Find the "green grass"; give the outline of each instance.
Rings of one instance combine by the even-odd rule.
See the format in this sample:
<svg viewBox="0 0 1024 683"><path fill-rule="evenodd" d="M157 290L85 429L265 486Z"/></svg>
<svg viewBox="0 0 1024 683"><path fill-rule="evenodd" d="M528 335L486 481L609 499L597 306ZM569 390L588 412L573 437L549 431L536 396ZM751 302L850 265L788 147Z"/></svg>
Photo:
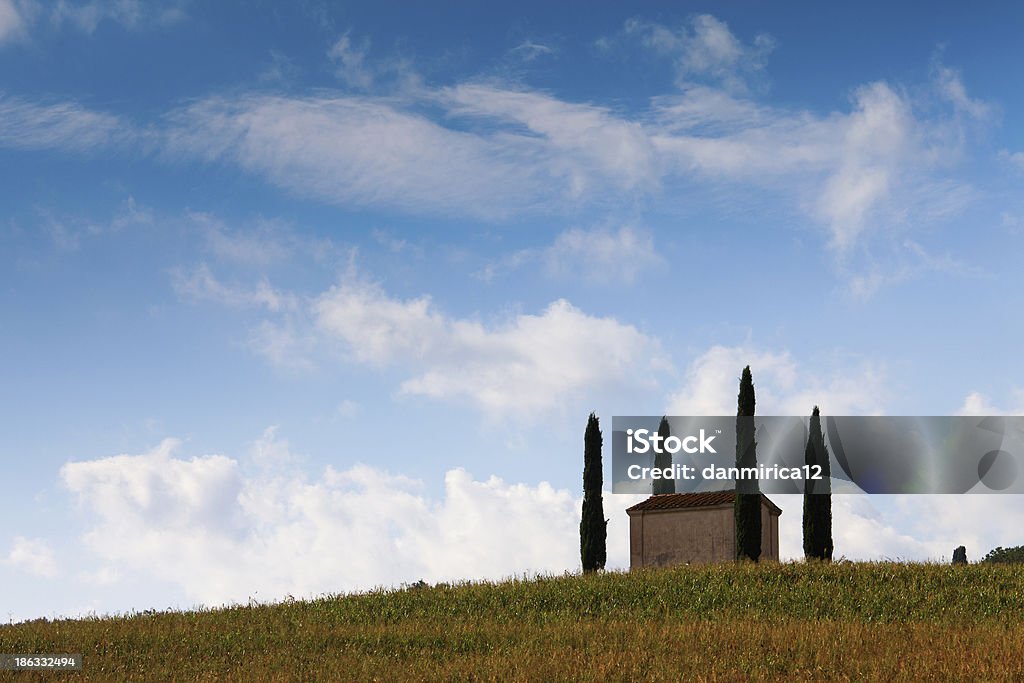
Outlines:
<svg viewBox="0 0 1024 683"><path fill-rule="evenodd" d="M31 674L49 680L59 676L82 680L439 680L744 680L748 679L843 680L924 678L934 680L1019 680L1024 678L1024 569L1019 565L973 565L965 567L895 563L725 565L416 588L211 611L152 613L97 619L28 622L0 627L0 652L82 652L86 660L82 674ZM30 681L28 673L8 675Z"/></svg>

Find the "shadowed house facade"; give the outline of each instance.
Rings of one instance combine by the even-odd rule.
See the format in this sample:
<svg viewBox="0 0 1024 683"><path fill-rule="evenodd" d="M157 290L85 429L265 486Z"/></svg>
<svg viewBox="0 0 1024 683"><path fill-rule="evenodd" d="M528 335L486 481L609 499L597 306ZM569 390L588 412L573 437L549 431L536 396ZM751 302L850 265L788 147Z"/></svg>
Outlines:
<svg viewBox="0 0 1024 683"><path fill-rule="evenodd" d="M735 491L715 491L696 493L661 494L652 496L626 510L630 520L630 568L657 567L679 564L701 564L734 561L736 545L734 514ZM761 493L762 535L762 560L779 560L778 523L782 510Z"/></svg>

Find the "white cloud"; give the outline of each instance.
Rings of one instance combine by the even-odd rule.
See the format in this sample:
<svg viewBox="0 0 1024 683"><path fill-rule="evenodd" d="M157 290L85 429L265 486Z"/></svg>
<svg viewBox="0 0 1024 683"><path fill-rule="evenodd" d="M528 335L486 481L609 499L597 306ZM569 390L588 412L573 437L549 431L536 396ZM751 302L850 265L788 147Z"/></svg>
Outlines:
<svg viewBox="0 0 1024 683"><path fill-rule="evenodd" d="M274 425L265 429L260 438L253 442L250 452L251 461L265 472L282 472L285 468L294 467L299 464L300 459L292 454L288 441L278 436L278 426Z"/></svg>
<svg viewBox="0 0 1024 683"><path fill-rule="evenodd" d="M180 444L176 439L165 439L155 448L142 456L118 455L100 460L67 463L60 470L62 482L75 494L93 494L89 501L93 511L118 528L130 527L139 514L152 523L169 528L185 529L215 520L223 529L235 528L234 502L241 489L236 461L219 455L183 460L171 457ZM109 539L93 538L91 542L106 544ZM142 545L148 540L140 539Z"/></svg>
<svg viewBox="0 0 1024 683"><path fill-rule="evenodd" d="M26 29L29 19L25 18L27 14L31 15L34 5L22 0L0 0L0 45L10 41L22 39L26 36Z"/></svg>
<svg viewBox="0 0 1024 683"><path fill-rule="evenodd" d="M127 29L132 30L152 25L159 26L174 24L185 18L182 0L174 0L170 2L157 2L137 0L90 0L86 2L75 2L68 0L57 0L50 13L50 20L55 26L69 25L85 33L92 34L103 21L112 21Z"/></svg>
<svg viewBox="0 0 1024 683"><path fill-rule="evenodd" d="M107 221L84 221L80 217L59 214L49 209L39 208L37 212L41 230L47 234L54 246L63 251L75 251L82 245L83 240L94 239L135 227L151 225L153 221L152 213L148 208L137 203L133 197L129 196L119 204Z"/></svg>
<svg viewBox="0 0 1024 683"><path fill-rule="evenodd" d="M287 318L283 321L273 322L265 319L253 330L248 341L249 349L270 361L274 366L292 371L305 372L312 371L315 367L312 357L316 344L316 338L302 326Z"/></svg>
<svg viewBox="0 0 1024 683"><path fill-rule="evenodd" d="M381 366L402 357L421 358L435 352L438 346L443 344L446 333L446 323L442 315L432 310L431 299L426 296L405 301L391 298L379 287L366 283L354 281L333 287L319 297L313 306L318 326L332 337L342 341L355 361Z"/></svg>
<svg viewBox="0 0 1024 683"><path fill-rule="evenodd" d="M625 226L616 231L597 229L593 230L571 229L560 234L552 245L544 251L544 258L549 272L560 275L581 276L586 280L601 282L632 283L640 273L662 266L664 262L655 250L653 236L648 232Z"/></svg>
<svg viewBox="0 0 1024 683"><path fill-rule="evenodd" d="M31 539L20 536L16 536L13 542L11 550L6 559L6 563L11 566L33 575L45 578L53 578L59 574L53 551L49 544L41 539Z"/></svg>
<svg viewBox="0 0 1024 683"><path fill-rule="evenodd" d="M172 0L168 2L143 2L139 0L59 0L45 4L36 0L0 0L0 43L27 38L30 30L42 19L47 19L51 27L58 29L67 26L88 34L93 34L102 22L111 21L128 30L136 30L146 27L171 25L185 18L182 0Z"/></svg>
<svg viewBox="0 0 1024 683"><path fill-rule="evenodd" d="M358 45L354 45L350 37L350 32L345 32L335 43L327 54L336 65L336 76L351 87L366 89L373 84L373 76L364 60L369 48L370 40L365 38Z"/></svg>
<svg viewBox="0 0 1024 683"><path fill-rule="evenodd" d="M359 464L345 471L328 467L312 482L297 475L246 473L245 464L217 455L186 459L172 456L177 443L170 439L149 453L66 464L60 473L65 484L77 497L91 524L84 541L112 573L127 569L181 586L189 597L208 605L247 600L251 595L266 600L394 585L417 580L496 579L524 573L573 571L579 566L579 497L546 484L511 484L494 477L479 481L460 468L445 473L443 498L433 499L423 494L423 483ZM610 567L628 564L626 520L619 498L606 494ZM261 448L288 455L270 431L261 438Z"/></svg>
<svg viewBox="0 0 1024 683"><path fill-rule="evenodd" d="M962 209L971 196L965 183L946 176L964 150L967 122L988 119L988 105L970 96L958 74L941 66L921 97L912 97L907 89L879 80L852 90L849 108L829 113L772 107L725 85L733 73L757 71L767 44L742 45L719 20L703 15L681 33L634 21L632 31L658 49L675 51L685 72L712 74L712 85L686 82L678 94L654 98L647 110L628 112L594 103L565 101L554 95L498 82L464 82L448 87L404 87L388 97L328 91L306 96L246 94L211 97L173 111L147 128L73 103L37 104L0 96L0 145L19 148L87 150L129 145L169 160L227 162L291 192L335 204L384 206L410 212L466 216L495 220L530 212L565 214L582 205L620 205L693 185L723 186L737 197L746 186L769 189L825 227L836 250L846 253L868 233L923 224ZM345 80L368 88L377 75L401 71L393 63L369 63L365 48L344 34L332 50Z"/></svg>
<svg viewBox="0 0 1024 683"><path fill-rule="evenodd" d="M153 224L153 213L149 208L136 202L133 196L128 196L119 206L108 226L95 226L91 229L96 233L107 231L115 232L132 227L149 225Z"/></svg>
<svg viewBox="0 0 1024 683"><path fill-rule="evenodd" d="M514 90L480 84L464 84L443 90L437 95L447 104L452 115L492 119L507 125L525 126L532 135L504 131L500 138L512 150L541 143L533 157L547 175L561 179L565 184L564 195L577 199L609 184L618 190L647 192L660 186L660 176L654 148L642 124L617 116L607 109L593 105L568 103L543 93Z"/></svg>
<svg viewBox="0 0 1024 683"><path fill-rule="evenodd" d="M856 269L840 268L840 276L845 280L848 293L855 299L867 300L883 287L899 283L926 273L940 273L963 276L984 277L984 272L955 258L949 254L934 255L925 250L921 245L911 240L903 240L898 253L884 269L877 264L863 265Z"/></svg>
<svg viewBox="0 0 1024 683"><path fill-rule="evenodd" d="M955 414L969 416L1024 415L1024 389L1014 389L1012 393L1012 408L1001 408L992 403L989 397L977 391L970 392L965 398L963 403Z"/></svg>
<svg viewBox="0 0 1024 683"><path fill-rule="evenodd" d="M199 301L211 301L225 306L242 308L251 307L262 307L271 312L275 312L295 309L298 305L298 300L292 295L280 292L272 287L265 279L254 286L248 287L226 285L217 279L206 264L202 264L190 272L180 269L172 272L172 284L179 297Z"/></svg>
<svg viewBox="0 0 1024 683"><path fill-rule="evenodd" d="M210 99L173 114L166 139L168 154L180 157L232 161L284 188L335 203L380 204L414 211L465 214L495 218L526 207L546 193L545 170L536 166L537 145L527 140L514 141L453 130L380 99L336 96L293 98L254 95L235 99Z"/></svg>
<svg viewBox="0 0 1024 683"><path fill-rule="evenodd" d="M562 406L565 400L596 388L650 382L652 368L662 360L657 342L633 328L614 319L590 317L564 300L553 301L540 315L519 314L503 322L488 326L474 319L451 318L437 311L428 297L403 300L390 297L378 286L353 280L332 288L317 299L313 307L317 326L327 342L340 342L352 360L379 366L403 364L413 375L401 383L400 393L438 398L469 398L488 412L528 416Z"/></svg>
<svg viewBox="0 0 1024 683"><path fill-rule="evenodd" d="M337 415L343 418L352 418L359 414L361 407L359 403L350 399L344 399L337 407Z"/></svg>
<svg viewBox="0 0 1024 683"><path fill-rule="evenodd" d="M646 271L660 269L666 263L656 250L652 232L625 224L616 230L608 227L582 228L570 228L559 234L551 244L545 247L520 249L487 264L473 275L489 283L497 276L506 274L523 267L540 263L548 275L553 277L579 279L596 284L631 284Z"/></svg>
<svg viewBox="0 0 1024 683"><path fill-rule="evenodd" d="M112 147L118 147L140 139L132 127L117 116L89 110L75 103L68 102L48 104L38 104L0 94L0 146L18 149L38 150L55 149L83 152Z"/></svg>
<svg viewBox="0 0 1024 683"><path fill-rule="evenodd" d="M435 498L424 493L424 483L360 464L342 471L329 466L312 481L291 469L248 468L247 463L216 455L187 458L176 456L177 442L169 439L150 452L67 464L60 473L64 484L76 497L89 527L83 541L101 563L104 582L116 584L125 575L176 585L191 599L206 605L311 596L422 581L501 579L516 575L579 570L579 496L544 482L536 484L508 483L496 477L477 479L461 468L445 472L443 494ZM833 528L836 556L859 560L895 559L947 561L954 547L963 543L975 562L992 547L1017 544L1015 521L1024 505L1017 496L891 496L837 495L833 497ZM603 495L608 527L608 568L628 568L628 519L623 510L644 496L610 495ZM773 496L784 512L780 522L780 554L783 559L801 558L801 496ZM44 544L21 539L22 556L36 558L25 564L49 571ZM291 463L296 459L270 429L259 440L260 447Z"/></svg>
<svg viewBox="0 0 1024 683"><path fill-rule="evenodd" d="M358 41L352 38L351 31L345 31L329 49L327 55L334 65L336 77L350 88L357 90L379 90L381 85L387 84L397 91L417 91L421 86L421 78L414 70L411 62L407 59L396 56L373 60L368 59L371 42L368 37Z"/></svg>
<svg viewBox="0 0 1024 683"><path fill-rule="evenodd" d="M510 50L510 54L520 59L525 62L531 62L544 55L552 55L556 51L551 47L525 38L523 42Z"/></svg>
<svg viewBox="0 0 1024 683"><path fill-rule="evenodd" d="M833 366L830 370L822 371L818 368L800 368L788 352L775 352L748 346L714 346L697 357L687 368L683 387L669 396L667 412L674 415L735 415L740 373L747 364L751 366L756 393L758 415L808 415L816 404L823 413L833 415L859 415L882 414L885 394L881 371L869 364Z"/></svg>
<svg viewBox="0 0 1024 683"><path fill-rule="evenodd" d="M1011 152L1004 149L999 152L999 158L1020 168L1024 168L1024 152Z"/></svg>
<svg viewBox="0 0 1024 683"><path fill-rule="evenodd" d="M639 36L643 44L658 53L672 58L679 84L683 85L693 78L710 78L729 90L740 91L746 90L745 78L762 70L765 58L774 48L774 40L766 34L758 34L751 45L745 45L731 32L726 23L710 15L699 15L692 19L689 26L684 26L677 30L658 24L633 19L626 22L625 29L627 35Z"/></svg>
<svg viewBox="0 0 1024 683"><path fill-rule="evenodd" d="M211 214L200 212L187 212L187 219L202 235L210 252L220 259L248 265L265 266L285 260L291 255L293 247L280 225L266 221L257 221L255 226L247 226L246 230L230 230L224 222Z"/></svg>
<svg viewBox="0 0 1024 683"><path fill-rule="evenodd" d="M816 209L832 227L834 243L841 248L848 248L867 224L873 210L878 207L888 198L896 180L899 162L913 152L911 139L915 131L913 118L907 101L883 83L876 83L858 90L855 95L856 108L842 127L842 147L840 163L825 184Z"/></svg>
<svg viewBox="0 0 1024 683"><path fill-rule="evenodd" d="M952 550L960 545L966 546L969 560L976 563L990 550L998 546L1008 547L1021 544L1017 521L1024 512L1024 499L1014 495L882 495L847 494L832 496L834 557L860 561L886 560L951 562ZM780 519L780 559L802 559L802 495L771 495L771 499L785 511Z"/></svg>
<svg viewBox="0 0 1024 683"><path fill-rule="evenodd" d="M957 111L961 112L974 119L982 120L992 115L992 107L983 101L969 97L958 71L941 65L936 66L936 79L940 94L946 99L953 104Z"/></svg>

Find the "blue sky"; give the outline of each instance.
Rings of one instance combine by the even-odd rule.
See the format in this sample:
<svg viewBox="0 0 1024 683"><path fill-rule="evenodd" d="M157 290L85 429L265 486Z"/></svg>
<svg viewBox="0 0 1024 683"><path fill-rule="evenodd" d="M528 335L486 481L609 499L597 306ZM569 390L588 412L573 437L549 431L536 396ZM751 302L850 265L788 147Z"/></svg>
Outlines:
<svg viewBox="0 0 1024 683"><path fill-rule="evenodd" d="M271 599L410 582L576 569L582 432L591 409L609 426L612 414L730 414L741 367L751 363L763 414L893 414L1020 413L1024 402L1018 359L1023 324L1012 303L1022 286L1024 102L1010 75L1023 56L1016 35L1024 10L1008 4L978 13L951 2L922 12L890 5L640 4L449 5L443 10L399 3L333 4L0 0L0 401L5 489L0 526L1 601L9 619ZM851 558L940 558L962 542L974 556L1022 540L990 521L1021 513L1016 497L848 497L836 498L836 553ZM628 564L623 509L633 500L608 494L611 566ZM799 500L782 501L782 555L799 556Z"/></svg>

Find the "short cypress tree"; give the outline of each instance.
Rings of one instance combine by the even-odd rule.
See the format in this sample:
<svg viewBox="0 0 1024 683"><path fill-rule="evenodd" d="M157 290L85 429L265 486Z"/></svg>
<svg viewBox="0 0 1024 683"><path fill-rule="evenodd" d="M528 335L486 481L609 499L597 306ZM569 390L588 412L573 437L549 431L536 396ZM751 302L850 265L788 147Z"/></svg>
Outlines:
<svg viewBox="0 0 1024 683"><path fill-rule="evenodd" d="M821 466L821 480L806 479L804 483L803 520L803 544L805 558L831 561L833 554L830 471L830 462L821 427L819 407L815 406L810 419L808 439L805 451L805 464L809 466Z"/></svg>
<svg viewBox="0 0 1024 683"><path fill-rule="evenodd" d="M652 483L652 490L654 494L675 493L675 479L654 479ZM672 466L672 455L663 448L661 453L656 453L654 460L654 467L663 470ZM662 440L663 445L665 439L672 435L667 417L663 416L659 425L658 433Z"/></svg>
<svg viewBox="0 0 1024 683"><path fill-rule="evenodd" d="M603 511L602 488L603 484L602 461L602 447L603 443L598 418L592 412L588 419L584 441L584 463L583 480L584 494L580 527L580 547L583 572L592 572L604 568L606 561L606 522Z"/></svg>
<svg viewBox="0 0 1024 683"><path fill-rule="evenodd" d="M736 560L749 559L758 562L761 552L761 496L757 479L740 479L736 483L736 493L734 507L736 546ZM749 365L743 370L740 382L736 428L737 435L736 456L736 467L741 468L757 467L754 416L756 403L751 371Z"/></svg>

